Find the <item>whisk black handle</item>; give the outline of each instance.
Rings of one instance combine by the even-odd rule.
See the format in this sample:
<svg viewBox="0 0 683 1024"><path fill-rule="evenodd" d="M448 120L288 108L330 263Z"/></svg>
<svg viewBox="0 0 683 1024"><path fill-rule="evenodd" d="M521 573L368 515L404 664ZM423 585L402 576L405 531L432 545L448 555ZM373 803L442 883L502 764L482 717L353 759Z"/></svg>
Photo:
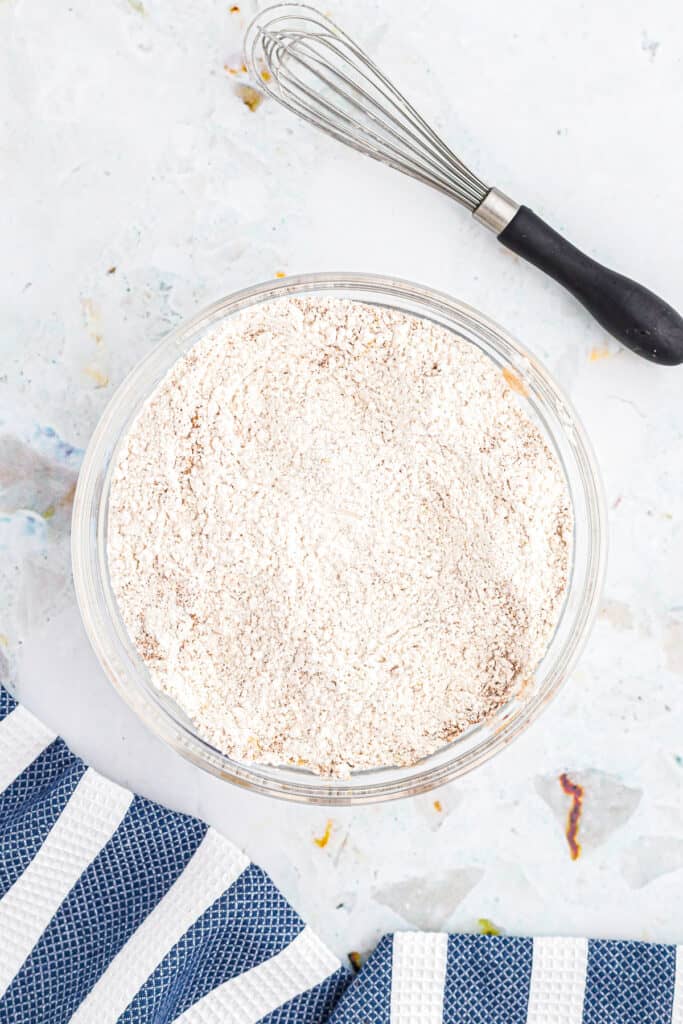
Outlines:
<svg viewBox="0 0 683 1024"><path fill-rule="evenodd" d="M498 236L500 242L557 281L579 300L601 325L623 344L642 357L662 365L677 365L683 362L683 318L669 304L640 284L603 266L581 252L525 206L521 206L512 219Z"/></svg>

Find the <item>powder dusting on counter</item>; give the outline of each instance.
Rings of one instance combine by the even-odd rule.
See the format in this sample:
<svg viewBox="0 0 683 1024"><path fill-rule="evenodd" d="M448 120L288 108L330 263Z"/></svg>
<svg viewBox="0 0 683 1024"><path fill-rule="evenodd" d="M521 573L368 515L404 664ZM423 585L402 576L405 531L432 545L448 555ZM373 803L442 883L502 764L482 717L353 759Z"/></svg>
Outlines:
<svg viewBox="0 0 683 1024"><path fill-rule="evenodd" d="M533 674L555 628L567 580L572 528L569 495L558 461L496 365L475 347L434 323L394 310L345 299L286 297L246 310L213 329L176 363L143 407L120 448L110 493L108 554L112 583L124 621L156 685L180 704L203 737L238 760L305 765L315 772L343 777L353 769L414 763L494 712Z"/></svg>

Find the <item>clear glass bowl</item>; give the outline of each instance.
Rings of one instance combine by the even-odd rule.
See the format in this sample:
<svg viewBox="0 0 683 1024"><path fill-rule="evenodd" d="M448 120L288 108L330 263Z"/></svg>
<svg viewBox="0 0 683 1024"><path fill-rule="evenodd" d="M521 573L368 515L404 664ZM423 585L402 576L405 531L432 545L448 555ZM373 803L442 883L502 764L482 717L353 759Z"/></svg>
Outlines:
<svg viewBox="0 0 683 1024"><path fill-rule="evenodd" d="M72 557L77 598L89 639L110 681L151 730L186 758L217 776L259 793L291 800L323 804L354 804L380 801L423 792L463 775L500 752L538 716L570 673L586 641L598 607L606 559L606 523L600 478L586 435L570 404L538 361L487 317L442 293L397 279L358 274L315 274L264 283L222 299L170 333L127 377L108 405L91 439L80 474L73 512ZM520 398L558 455L564 469L572 501L575 526L570 577L562 613L546 655L525 690L491 717L414 766L357 771L345 780L322 778L305 769L236 762L198 736L184 711L151 684L147 670L125 630L110 583L107 556L107 528L110 479L117 448L144 401L176 361L217 322L251 306L291 294L331 294L401 310L438 323L473 344L522 382Z"/></svg>

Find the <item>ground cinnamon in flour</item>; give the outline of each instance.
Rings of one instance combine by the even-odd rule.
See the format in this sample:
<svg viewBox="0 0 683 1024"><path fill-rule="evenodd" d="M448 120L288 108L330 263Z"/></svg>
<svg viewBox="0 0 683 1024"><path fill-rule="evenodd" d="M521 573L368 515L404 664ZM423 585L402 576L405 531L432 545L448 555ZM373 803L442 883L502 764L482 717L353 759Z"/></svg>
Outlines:
<svg viewBox="0 0 683 1024"><path fill-rule="evenodd" d="M145 405L120 449L111 487L108 550L111 578L123 618L157 686L180 703L205 738L237 759L306 765L316 772L343 776L353 768L414 763L491 713L526 681L544 652L558 616L567 577L571 532L569 495L558 463L496 365L471 345L438 326L402 313L338 298L283 298L244 312L213 330L176 364Z"/></svg>

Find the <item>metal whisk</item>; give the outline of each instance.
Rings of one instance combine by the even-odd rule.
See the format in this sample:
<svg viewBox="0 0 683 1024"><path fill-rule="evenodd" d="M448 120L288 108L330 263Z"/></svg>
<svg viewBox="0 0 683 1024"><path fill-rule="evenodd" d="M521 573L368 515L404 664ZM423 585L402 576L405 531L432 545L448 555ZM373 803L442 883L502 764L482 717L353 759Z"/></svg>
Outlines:
<svg viewBox="0 0 683 1024"><path fill-rule="evenodd" d="M526 207L519 205L499 190L485 185L453 152L357 44L322 13L305 4L279 4L263 10L250 24L245 37L245 61L257 86L300 117L344 143L448 195L469 209L477 220L493 230L501 242L566 287L612 335L641 356L668 366L683 362L683 319L672 307L644 287L604 267L583 254Z"/></svg>
<svg viewBox="0 0 683 1024"><path fill-rule="evenodd" d="M249 68L262 68L259 85L295 113L339 140L436 188L474 210L482 201L489 190L455 155L361 49L326 17L303 5L281 5L266 10L254 24L247 60Z"/></svg>

